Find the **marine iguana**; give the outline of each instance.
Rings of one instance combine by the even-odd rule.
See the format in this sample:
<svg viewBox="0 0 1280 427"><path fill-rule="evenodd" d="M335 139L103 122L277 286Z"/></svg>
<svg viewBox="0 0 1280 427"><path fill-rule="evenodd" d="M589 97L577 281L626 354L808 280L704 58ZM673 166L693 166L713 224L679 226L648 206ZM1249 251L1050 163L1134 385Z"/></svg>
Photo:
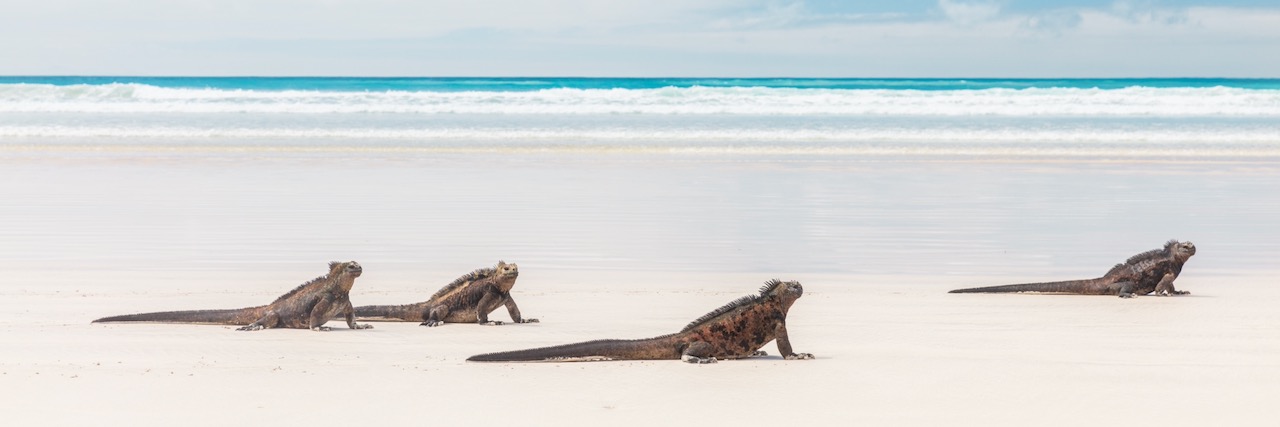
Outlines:
<svg viewBox="0 0 1280 427"><path fill-rule="evenodd" d="M1117 295L1123 298L1131 298L1137 295L1144 295L1154 292L1157 296L1178 295L1186 295L1190 292L1177 290L1173 287L1173 281L1177 278L1188 259L1196 253L1196 246L1191 242L1180 242L1176 240L1170 240L1162 248L1135 255L1124 262L1115 266L1102 277L1093 279L983 287L952 290L948 293L1007 293L1026 292L1095 295Z"/></svg>
<svg viewBox="0 0 1280 427"><path fill-rule="evenodd" d="M362 274L362 267L355 261L343 262L331 262L329 273L301 285L281 296L269 305L241 309L158 312L107 317L96 320L92 323L117 322L146 322L247 325L236 329L242 331L251 331L273 328L290 328L326 331L331 329L322 325L337 316L344 316L349 329L371 329L372 325L356 324L349 294L355 279Z"/></svg>
<svg viewBox="0 0 1280 427"><path fill-rule="evenodd" d="M487 325L499 325L503 322L488 320L488 314L504 305L514 323L537 323L538 319L523 318L510 292L519 274L517 264L499 261L496 267L478 269L459 278L442 288L426 301L413 304L363 306L355 308L355 314L360 320L399 321L420 321L422 326L434 327L446 323L477 323Z"/></svg>
<svg viewBox="0 0 1280 427"><path fill-rule="evenodd" d="M740 298L693 321L679 332L653 338L633 340L608 339L533 349L475 355L466 360L478 362L535 361L658 360L663 359L678 359L691 363L714 363L719 359L733 359L766 355L760 348L776 339L778 350L786 360L813 359L813 354L793 352L786 327L786 316L790 306L804 293L801 284L794 281L785 282L775 279L766 283L758 294Z"/></svg>

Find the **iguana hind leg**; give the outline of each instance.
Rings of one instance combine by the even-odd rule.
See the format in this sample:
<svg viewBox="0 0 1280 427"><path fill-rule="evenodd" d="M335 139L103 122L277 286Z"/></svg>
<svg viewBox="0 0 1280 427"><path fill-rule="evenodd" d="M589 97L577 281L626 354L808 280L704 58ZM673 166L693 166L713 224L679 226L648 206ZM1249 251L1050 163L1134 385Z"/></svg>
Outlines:
<svg viewBox="0 0 1280 427"><path fill-rule="evenodd" d="M684 350L681 358L684 362L698 364L717 363L718 360L712 354L714 350L710 343L702 341L697 341L689 344Z"/></svg>
<svg viewBox="0 0 1280 427"><path fill-rule="evenodd" d="M727 356L722 358L727 359L734 360L768 356L768 353L766 351L758 350L750 354L738 356Z"/></svg>
<svg viewBox="0 0 1280 427"><path fill-rule="evenodd" d="M1114 286L1118 287L1118 296L1121 298L1135 298L1135 289L1136 283L1129 281L1115 283Z"/></svg>
<svg viewBox="0 0 1280 427"><path fill-rule="evenodd" d="M429 309L424 317L424 322L420 324L420 326L435 327L444 324L444 320L447 316L449 312L449 308L442 304L437 306L436 306Z"/></svg>
<svg viewBox="0 0 1280 427"><path fill-rule="evenodd" d="M269 311L261 318L251 324L235 329L239 331L254 331L271 328L277 325L279 321L279 316L273 311Z"/></svg>

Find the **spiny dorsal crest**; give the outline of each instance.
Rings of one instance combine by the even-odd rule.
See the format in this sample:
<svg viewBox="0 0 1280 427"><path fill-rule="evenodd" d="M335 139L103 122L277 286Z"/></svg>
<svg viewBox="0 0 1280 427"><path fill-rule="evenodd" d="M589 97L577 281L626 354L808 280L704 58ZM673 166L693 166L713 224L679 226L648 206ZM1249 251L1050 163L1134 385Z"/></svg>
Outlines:
<svg viewBox="0 0 1280 427"><path fill-rule="evenodd" d="M296 287L285 294L277 298L273 303L282 301L298 293L303 289L311 285L328 280L341 271L338 267L342 263L334 261L330 263L330 273L316 278L306 282Z"/></svg>
<svg viewBox="0 0 1280 427"><path fill-rule="evenodd" d="M1143 261L1158 258L1165 258L1174 253L1174 249L1180 242L1176 240L1171 240L1166 243L1162 249L1155 249L1135 255L1126 260L1126 264L1133 265Z"/></svg>
<svg viewBox="0 0 1280 427"><path fill-rule="evenodd" d="M434 299L445 295L469 283L487 278L497 274L498 267L487 267L478 269L464 275L447 285L443 287L433 295L430 299ZM499 261L499 266L504 265L504 261Z"/></svg>
<svg viewBox="0 0 1280 427"><path fill-rule="evenodd" d="M1131 264L1124 263L1117 264L1111 269L1107 272L1105 276L1111 276L1118 273L1122 271L1128 270Z"/></svg>
<svg viewBox="0 0 1280 427"><path fill-rule="evenodd" d="M774 278L768 281L760 288L759 295L763 297L768 295L772 293L780 286L785 283L779 279Z"/></svg>
<svg viewBox="0 0 1280 427"><path fill-rule="evenodd" d="M709 321L719 316L746 305L756 303L772 294L777 287L784 283L778 279L773 279L765 283L758 295L750 295L742 297L710 312L700 317L687 325L681 332L685 332Z"/></svg>

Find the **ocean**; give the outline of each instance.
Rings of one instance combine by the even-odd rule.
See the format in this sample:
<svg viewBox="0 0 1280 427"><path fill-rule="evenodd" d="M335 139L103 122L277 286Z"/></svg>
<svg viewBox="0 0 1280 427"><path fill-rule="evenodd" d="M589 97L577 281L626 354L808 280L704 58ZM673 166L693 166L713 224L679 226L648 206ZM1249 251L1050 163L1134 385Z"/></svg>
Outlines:
<svg viewBox="0 0 1280 427"><path fill-rule="evenodd" d="M1252 158L1280 156L1280 80L1220 79L647 79L585 78L390 78L0 77L0 138L10 144L54 144L203 146L317 149L324 148L436 151L610 151L721 154L1060 156L1195 158Z"/></svg>
<svg viewBox="0 0 1280 427"><path fill-rule="evenodd" d="M502 259L567 280L591 280L602 271L615 281L643 273L691 278L724 273L783 277L886 275L1001 277L1021 281L1100 275L1116 262L1175 238L1195 241L1202 249L1187 268L1216 274L1273 269L1280 242L1280 79L792 79L81 77L0 77L0 259L7 265L63 271L213 271L250 266L263 270L356 258L373 274L380 269L432 273L439 283Z"/></svg>

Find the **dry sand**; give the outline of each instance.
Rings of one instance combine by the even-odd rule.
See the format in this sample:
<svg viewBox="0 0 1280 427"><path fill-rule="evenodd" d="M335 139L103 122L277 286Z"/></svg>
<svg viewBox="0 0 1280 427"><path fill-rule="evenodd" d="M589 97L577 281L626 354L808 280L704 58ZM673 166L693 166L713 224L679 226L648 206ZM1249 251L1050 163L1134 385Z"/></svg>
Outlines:
<svg viewBox="0 0 1280 427"><path fill-rule="evenodd" d="M1274 425L1280 418L1280 289L1275 285L1280 164L1058 162L1051 164L747 158L542 156L368 158L161 153L153 155L14 153L0 157L0 268L6 274L0 301L0 409L7 425L380 425L772 425ZM524 315L542 319L542 324L424 328L414 323L379 323L374 330L318 332L299 330L235 331L233 327L153 324L89 324L95 317L147 311L246 307L265 303L320 273L331 259L356 259L366 268L351 296L358 305L419 302L454 277L500 258L519 263L523 274L514 291ZM807 291L788 317L794 350L814 353L817 360L787 361L774 357L697 366L676 361L496 364L464 363L472 354L606 338L642 338L669 333L775 277L802 281ZM1177 283L1193 296L1126 300L1113 297L945 294L960 287L1087 277L1170 238L1190 239L1200 248Z"/></svg>
<svg viewBox="0 0 1280 427"><path fill-rule="evenodd" d="M259 425L372 425L383 422L436 425L1272 425L1280 416L1280 297L1272 274L1210 277L1186 274L1177 285L1194 293L1190 297L1119 299L1114 297L945 294L949 288L1023 280L1019 277L800 276L807 293L791 310L788 326L796 351L815 353L816 361L782 361L771 343L768 358L696 366L675 361L489 364L464 362L471 354L603 338L640 338L673 332L709 310L756 289L768 277L689 275L673 280L657 274L539 274L539 267L527 265L514 293L525 315L543 323L489 327L457 323L430 329L411 323L377 323L375 330L351 331L334 321L332 333L299 330L235 331L232 327L155 324L89 324L96 317L141 311L237 307L264 303L316 272L297 270L263 275L245 271L211 273L166 289L163 274L127 270L26 271L11 265L8 280L43 285L3 287L0 309L9 314L0 323L0 410L13 425ZM366 271L352 294L358 304L414 302L435 291L408 269L380 272L378 262L364 262ZM230 280L259 293L229 292L218 285ZM629 277L625 282L601 284L599 277Z"/></svg>

